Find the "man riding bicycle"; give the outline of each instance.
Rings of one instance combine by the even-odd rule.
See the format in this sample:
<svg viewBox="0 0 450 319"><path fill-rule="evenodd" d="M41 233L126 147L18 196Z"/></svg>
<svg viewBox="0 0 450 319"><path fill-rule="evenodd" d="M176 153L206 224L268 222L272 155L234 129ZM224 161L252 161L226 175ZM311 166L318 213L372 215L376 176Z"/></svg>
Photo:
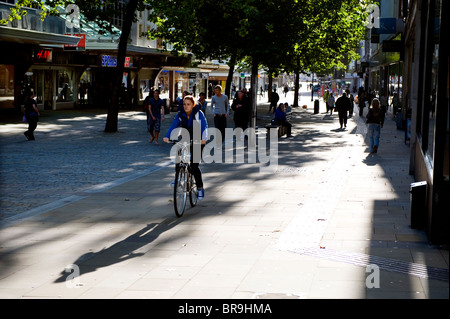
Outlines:
<svg viewBox="0 0 450 319"><path fill-rule="evenodd" d="M166 134L163 139L164 142L168 143L172 140L178 140L178 134L175 129L178 128L182 128L188 131L189 133L191 144L190 148L191 154L190 166L196 182L198 193L198 199L201 200L204 198L204 192L202 174L199 168L199 164L201 159L201 153L207 141L208 136L207 131L208 126L206 118L193 96L188 95L183 98L183 109L178 112ZM200 148L194 146L196 140L200 140Z"/></svg>

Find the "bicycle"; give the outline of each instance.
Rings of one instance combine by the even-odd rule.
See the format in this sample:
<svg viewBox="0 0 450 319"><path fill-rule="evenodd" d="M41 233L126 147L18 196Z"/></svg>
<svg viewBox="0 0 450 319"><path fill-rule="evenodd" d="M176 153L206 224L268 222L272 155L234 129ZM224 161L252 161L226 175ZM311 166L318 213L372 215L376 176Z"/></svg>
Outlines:
<svg viewBox="0 0 450 319"><path fill-rule="evenodd" d="M197 203L198 199L197 194L197 188L190 164L191 155L190 148L190 144L186 142L182 142L172 141L173 143L178 145L177 154L178 159L179 157L179 163L177 166L175 175L173 199L175 213L177 217L181 217L185 211L188 194L191 207L195 207Z"/></svg>

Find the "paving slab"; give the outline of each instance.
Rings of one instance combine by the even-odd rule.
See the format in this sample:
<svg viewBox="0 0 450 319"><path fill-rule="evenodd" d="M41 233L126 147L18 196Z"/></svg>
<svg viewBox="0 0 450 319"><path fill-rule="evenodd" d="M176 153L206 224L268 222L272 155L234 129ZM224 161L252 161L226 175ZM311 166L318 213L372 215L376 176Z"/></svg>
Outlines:
<svg viewBox="0 0 450 319"><path fill-rule="evenodd" d="M211 163L201 165L205 182L206 199L177 219L173 211L172 190L169 186L175 173L169 155L171 145L149 145L143 115L138 112L124 112L119 119L123 124L118 134L104 135L99 127L104 121L103 115L90 113L54 114L39 125L36 143L29 146L19 137L23 124L16 124L13 130L0 129L2 140L2 162L11 160L19 171L31 162L17 157L18 150L37 156L36 166L51 163L42 172L43 181L30 186L26 197L16 193L23 185L10 180L2 185L2 203L6 203L0 230L0 298L64 298L233 299L238 298L251 299L378 299L391 298L414 299L448 299L448 248L428 245L425 232L410 228L409 184L414 180L408 175L409 147L404 144L392 118L388 117L382 132L379 154L369 154L365 138L365 122L356 115L351 118L346 131L338 131L337 115L313 114L312 103L306 100L309 109L294 109L292 120L294 138L280 137L278 147L278 166L275 174L263 174L259 169L260 165ZM371 267L381 266L378 276L380 287L369 288L367 282ZM265 103L259 105L259 125L270 119ZM64 152L67 134L77 137L72 152ZM403 273L405 267L425 269L424 273ZM11 169L2 164L2 173L11 174Z"/></svg>

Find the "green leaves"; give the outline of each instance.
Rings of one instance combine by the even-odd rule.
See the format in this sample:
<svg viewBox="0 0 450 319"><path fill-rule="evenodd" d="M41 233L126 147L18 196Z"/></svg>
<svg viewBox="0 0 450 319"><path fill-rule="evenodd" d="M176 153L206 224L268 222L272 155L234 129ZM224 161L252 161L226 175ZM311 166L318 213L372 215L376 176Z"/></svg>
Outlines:
<svg viewBox="0 0 450 319"><path fill-rule="evenodd" d="M209 58L222 60L226 59L236 52L238 61L248 57L255 57L263 65L272 70L281 71L320 71L334 67L343 67L343 61L358 57L355 52L365 35L365 23L368 13L366 9L373 0L190 0L139 0L138 10L150 9L149 16L156 26L147 33L153 39L162 39L166 48L179 53L187 49L194 53L198 59ZM25 6L40 8L42 18L55 12L58 5L66 6L70 3L76 3L87 20L94 21L104 30L112 32L110 19L118 11L118 1L110 0L47 0L44 7L42 2L35 0L18 0L9 17L9 21L20 18L26 14ZM0 22L7 23L7 19Z"/></svg>

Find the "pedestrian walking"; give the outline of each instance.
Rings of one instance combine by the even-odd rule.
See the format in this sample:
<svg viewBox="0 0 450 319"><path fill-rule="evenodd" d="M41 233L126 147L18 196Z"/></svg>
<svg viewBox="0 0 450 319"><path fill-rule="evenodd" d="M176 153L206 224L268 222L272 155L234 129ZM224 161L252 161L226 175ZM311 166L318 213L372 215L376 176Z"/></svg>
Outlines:
<svg viewBox="0 0 450 319"><path fill-rule="evenodd" d="M215 94L211 100L211 111L214 117L214 123L216 128L221 132L222 136L222 143L225 139L225 129L227 126L227 120L229 113L230 107L228 97L224 94L222 94L222 88L219 84L214 88Z"/></svg>
<svg viewBox="0 0 450 319"><path fill-rule="evenodd" d="M34 91L31 89L28 93L27 99L26 99L24 107L24 115L28 124L28 130L24 132L24 134L28 140L35 140L34 133L35 129L36 129L40 114L38 109L37 107L37 103L35 99Z"/></svg>
<svg viewBox="0 0 450 319"><path fill-rule="evenodd" d="M292 125L292 124L287 121L286 117L285 108L285 104L281 103L280 103L275 113L274 124L281 125L287 128L287 137L292 137L291 131Z"/></svg>
<svg viewBox="0 0 450 319"><path fill-rule="evenodd" d="M365 106L366 100L366 95L364 89L365 88L360 87L358 91L359 115L360 116L362 117L363 115L363 111Z"/></svg>
<svg viewBox="0 0 450 319"><path fill-rule="evenodd" d="M401 105L399 97L397 93L395 92L393 93L392 104L392 111L394 115L398 115L396 114L401 111Z"/></svg>
<svg viewBox="0 0 450 319"><path fill-rule="evenodd" d="M323 97L323 100L325 104L327 113L329 112L328 101L329 96L330 94L328 90L325 90Z"/></svg>
<svg viewBox="0 0 450 319"><path fill-rule="evenodd" d="M279 96L275 88L272 93L270 95L270 105L268 114L269 113L270 113L272 109L272 107L275 113L279 99Z"/></svg>
<svg viewBox="0 0 450 319"><path fill-rule="evenodd" d="M197 102L193 96L189 95L184 97L183 109L177 114L163 139L164 142L168 143L172 140L177 139L171 135L174 130L179 127L186 129L190 134L190 138L191 142L190 146L191 158L190 166L195 179L198 193L197 194L199 200L204 200L204 188L201 170L199 167L199 161L201 158L201 153L196 155L194 152L194 145L197 141L193 140L194 136L194 129L197 124L200 129L201 135L201 140L200 142L201 146L200 151L202 151L208 139L207 128L208 128L207 121L202 111L196 106ZM179 164L176 164L176 169L177 167ZM170 185L173 186L174 182Z"/></svg>
<svg viewBox="0 0 450 319"><path fill-rule="evenodd" d="M351 103L349 112L349 116L347 117L351 118L353 116L354 108L355 100L353 94L349 93L348 95Z"/></svg>
<svg viewBox="0 0 450 319"><path fill-rule="evenodd" d="M287 96L287 94L289 90L289 88L287 84L285 84L284 87L284 92L286 98Z"/></svg>
<svg viewBox="0 0 450 319"><path fill-rule="evenodd" d="M334 94L332 91L329 95L327 102L328 109L327 112L328 114L328 110L330 111L330 115L332 115L335 104L335 101Z"/></svg>
<svg viewBox="0 0 450 319"><path fill-rule="evenodd" d="M200 106L200 108L205 115L206 111L206 110L208 102L206 100L206 96L205 92L201 92L199 95L198 103Z"/></svg>
<svg viewBox="0 0 450 319"><path fill-rule="evenodd" d="M160 93L158 89L155 89L153 95L153 97L148 100L148 107L149 115L147 124L148 126L148 130L151 136L149 143L155 142L155 144L158 144L158 139L161 126L161 121L164 120L164 111L165 103L159 96Z"/></svg>
<svg viewBox="0 0 450 319"><path fill-rule="evenodd" d="M386 113L388 109L388 97L387 92L383 89L382 88L381 93L379 98L381 109Z"/></svg>
<svg viewBox="0 0 450 319"><path fill-rule="evenodd" d="M237 96L232 103L231 108L234 112L234 116L235 128L241 128L244 132L248 127L249 115L250 105L248 100L245 96L243 91L239 90L237 93ZM240 140L240 131L237 131L237 137L236 135L237 140Z"/></svg>
<svg viewBox="0 0 450 319"><path fill-rule="evenodd" d="M345 128L346 128L347 124L347 116L349 109L350 111L351 104L350 100L347 96L346 93L343 93L342 96L337 99L335 103L335 108L338 113L340 126L340 129Z"/></svg>
<svg viewBox="0 0 450 319"><path fill-rule="evenodd" d="M370 153L377 153L379 146L379 142L381 130L383 126L385 117L385 113L381 107L379 99L374 98L366 116L366 122L368 125L368 131L367 135L369 139L369 147Z"/></svg>

